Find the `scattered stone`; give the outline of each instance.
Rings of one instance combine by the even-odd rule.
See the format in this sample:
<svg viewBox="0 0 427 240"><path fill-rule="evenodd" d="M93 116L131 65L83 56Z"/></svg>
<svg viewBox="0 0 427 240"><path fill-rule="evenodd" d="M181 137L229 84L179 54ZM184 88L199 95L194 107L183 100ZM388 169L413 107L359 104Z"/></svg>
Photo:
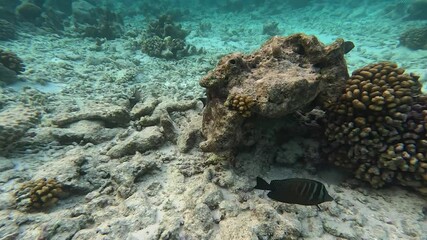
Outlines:
<svg viewBox="0 0 427 240"><path fill-rule="evenodd" d="M224 199L224 197L222 191L212 184L209 184L207 187L206 185L205 194L203 198L203 203L204 203L212 210L217 209L220 204Z"/></svg>
<svg viewBox="0 0 427 240"><path fill-rule="evenodd" d="M4 172L8 170L12 169L16 166L15 165L11 160L0 156L0 172Z"/></svg>
<svg viewBox="0 0 427 240"><path fill-rule="evenodd" d="M401 222L401 226L403 230L404 233L408 236L413 238L417 238L422 237L423 234L420 235L420 232L416 229L414 225L417 224L417 223L409 221L410 220L404 219Z"/></svg>
<svg viewBox="0 0 427 240"><path fill-rule="evenodd" d="M178 129L168 113L165 110L162 115L161 113L160 120L160 126L162 127L165 138L167 140L173 143L176 143L176 139L178 134Z"/></svg>
<svg viewBox="0 0 427 240"><path fill-rule="evenodd" d="M39 120L39 113L37 110L27 107L23 105L16 105L7 108L0 112L0 149L18 140L25 134L27 130L34 126Z"/></svg>
<svg viewBox="0 0 427 240"><path fill-rule="evenodd" d="M344 238L349 239L354 239L354 240L358 239L358 238L355 231L355 223L352 221L348 222L342 221L336 221L336 219L328 219L323 221L323 227L324 231L336 237Z"/></svg>
<svg viewBox="0 0 427 240"><path fill-rule="evenodd" d="M87 103L84 108L77 112L65 113L61 114L52 121L56 126L63 127L69 124L83 120L96 120L104 122L108 127L117 126L123 126L128 124L130 120L130 116L128 111L125 107L106 103Z"/></svg>
<svg viewBox="0 0 427 240"><path fill-rule="evenodd" d="M213 226L215 225L213 217L211 212L208 206L204 202L196 205L193 209L184 213L184 219L185 223L184 228L188 234L194 238L199 239L208 239L213 233Z"/></svg>
<svg viewBox="0 0 427 240"><path fill-rule="evenodd" d="M109 150L108 149L107 155L113 158L118 158L126 155L130 155L134 154L138 151L139 152L144 152L153 149L158 148L164 141L164 137L162 132L160 128L156 126L147 127L140 131L136 131L124 140L119 142Z"/></svg>
<svg viewBox="0 0 427 240"><path fill-rule="evenodd" d="M51 130L51 134L56 140L62 144L78 143L83 144L87 143L91 143L98 144L112 139L123 129L115 128L105 128L104 123L100 121L81 120L74 123L72 123L65 128L55 128Z"/></svg>
<svg viewBox="0 0 427 240"><path fill-rule="evenodd" d="M156 107L160 102L158 99L154 98L148 98L148 99L142 102L139 102L134 105L130 113L132 119L136 119L142 117L140 116L144 116L152 114L152 113Z"/></svg>
<svg viewBox="0 0 427 240"><path fill-rule="evenodd" d="M136 125L140 127L143 127L156 125L160 123L160 120L165 111L166 112L170 114L173 112L184 112L192 109L196 109L198 101L194 100L175 101L173 100L164 100L156 106L151 115L144 116L144 115L138 120L136 121Z"/></svg>
<svg viewBox="0 0 427 240"><path fill-rule="evenodd" d="M202 120L200 116L195 116L190 119L190 123L186 126L183 127L178 136L177 141L177 145L180 152L184 153L188 152L197 145L196 144L201 141L201 130L200 132Z"/></svg>
<svg viewBox="0 0 427 240"><path fill-rule="evenodd" d="M6 240L10 240L17 239L17 238L19 234L19 226L17 222L11 217L9 212L3 211L0 214L0 219L2 219L2 223L0 226L0 238Z"/></svg>
<svg viewBox="0 0 427 240"><path fill-rule="evenodd" d="M85 194L101 186L107 182L106 176L109 175L110 170L109 170L107 165L103 164L99 164L100 159L91 158L86 156L81 153L74 151L68 153L69 155L46 164L35 174L34 178L56 178L67 190L69 192L76 195L81 194Z"/></svg>
<svg viewBox="0 0 427 240"><path fill-rule="evenodd" d="M259 222L254 226L253 230L256 235L259 239L293 239L297 240L301 235L301 227L299 222L295 219L286 216L278 214L276 210L270 206L266 204L260 204L256 206L254 215Z"/></svg>
<svg viewBox="0 0 427 240"><path fill-rule="evenodd" d="M322 225L322 221L320 218L316 217L310 217L301 221L302 229L301 231L304 238L311 238L316 239L316 238L320 239L324 232Z"/></svg>

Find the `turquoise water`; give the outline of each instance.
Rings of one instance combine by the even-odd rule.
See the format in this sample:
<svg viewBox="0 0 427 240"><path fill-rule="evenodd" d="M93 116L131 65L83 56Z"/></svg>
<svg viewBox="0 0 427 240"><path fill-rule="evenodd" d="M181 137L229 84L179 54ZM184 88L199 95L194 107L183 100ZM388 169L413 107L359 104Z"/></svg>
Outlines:
<svg viewBox="0 0 427 240"><path fill-rule="evenodd" d="M427 1L423 0L216 0L159 0L155 1L105 0L0 0L0 239L351 239L427 239L427 96ZM270 181L302 177L289 185ZM256 189L257 177L264 178L263 187Z"/></svg>

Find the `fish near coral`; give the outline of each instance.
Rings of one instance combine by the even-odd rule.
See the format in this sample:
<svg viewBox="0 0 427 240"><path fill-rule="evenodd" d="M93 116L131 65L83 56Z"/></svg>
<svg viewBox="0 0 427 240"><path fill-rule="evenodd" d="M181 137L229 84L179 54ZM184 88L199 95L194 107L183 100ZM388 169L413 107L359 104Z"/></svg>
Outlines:
<svg viewBox="0 0 427 240"><path fill-rule="evenodd" d="M292 178L281 180L272 180L269 185L263 178L257 177L257 183L254 189L267 190L271 191L266 195L270 198L274 200L286 203L304 205L317 205L324 202L333 201L333 199L328 193L324 185L320 182L313 180L301 178Z"/></svg>

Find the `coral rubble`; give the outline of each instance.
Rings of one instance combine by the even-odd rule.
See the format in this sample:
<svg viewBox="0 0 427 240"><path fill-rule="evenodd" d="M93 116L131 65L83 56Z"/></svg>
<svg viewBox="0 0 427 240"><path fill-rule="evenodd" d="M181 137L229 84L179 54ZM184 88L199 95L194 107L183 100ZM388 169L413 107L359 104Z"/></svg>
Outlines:
<svg viewBox="0 0 427 240"><path fill-rule="evenodd" d="M356 177L368 181L373 187L380 187L388 183L395 182L405 186L410 186L426 194L427 192L427 97L420 92L421 85L416 75L404 73L405 70L390 62L375 63L355 71L352 76L347 82L345 91L337 102L332 103L328 108L327 115L327 124L325 132L328 142L327 152L329 161L337 165L355 169Z"/></svg>
<svg viewBox="0 0 427 240"><path fill-rule="evenodd" d="M200 144L203 151L214 152L231 151L240 145L245 135L244 125L246 121L250 121L251 117L267 118L279 118L308 106L314 101L320 105L337 97L339 92L343 88L348 75L344 54L347 50L344 40L340 39L327 46L318 41L316 37L302 34L297 34L287 37L274 37L268 41L257 51L249 55L245 55L238 53L231 54L222 58L216 68L201 79L200 84L207 89L207 104L203 114L203 126L202 131L206 140ZM233 105L236 100L236 104L242 104L242 108ZM238 99L234 96L242 96L242 100Z"/></svg>

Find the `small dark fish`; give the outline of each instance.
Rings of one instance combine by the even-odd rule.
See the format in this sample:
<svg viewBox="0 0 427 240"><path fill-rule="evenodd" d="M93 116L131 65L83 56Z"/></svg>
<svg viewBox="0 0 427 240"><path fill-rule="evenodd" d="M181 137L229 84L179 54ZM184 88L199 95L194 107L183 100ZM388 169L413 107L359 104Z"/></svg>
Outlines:
<svg viewBox="0 0 427 240"><path fill-rule="evenodd" d="M317 205L324 202L333 201L333 199L328 193L324 185L320 182L314 180L299 178L293 178L281 180L272 180L269 185L263 178L257 177L257 183L254 189L267 190L271 191L266 195L270 198L274 200L286 203L305 205Z"/></svg>
<svg viewBox="0 0 427 240"><path fill-rule="evenodd" d="M344 54L346 54L352 50L355 46L353 42L349 41L345 41L343 44L344 48Z"/></svg>
<svg viewBox="0 0 427 240"><path fill-rule="evenodd" d="M196 98L203 103L203 107L206 107L207 101L207 97L199 97L201 98Z"/></svg>

